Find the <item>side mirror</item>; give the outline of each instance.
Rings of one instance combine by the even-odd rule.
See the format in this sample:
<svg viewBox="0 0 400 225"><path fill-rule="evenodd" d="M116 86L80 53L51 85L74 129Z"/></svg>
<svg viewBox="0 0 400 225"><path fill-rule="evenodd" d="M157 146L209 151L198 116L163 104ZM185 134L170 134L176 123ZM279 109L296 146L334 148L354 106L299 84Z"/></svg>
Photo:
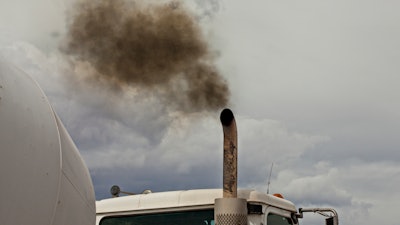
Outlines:
<svg viewBox="0 0 400 225"><path fill-rule="evenodd" d="M295 214L297 218L303 218L303 213L306 212L312 212L317 213L323 216L327 217L325 223L327 225L337 225L339 224L338 215L336 211L332 208L299 208L299 213ZM324 212L328 212L332 213L330 215Z"/></svg>

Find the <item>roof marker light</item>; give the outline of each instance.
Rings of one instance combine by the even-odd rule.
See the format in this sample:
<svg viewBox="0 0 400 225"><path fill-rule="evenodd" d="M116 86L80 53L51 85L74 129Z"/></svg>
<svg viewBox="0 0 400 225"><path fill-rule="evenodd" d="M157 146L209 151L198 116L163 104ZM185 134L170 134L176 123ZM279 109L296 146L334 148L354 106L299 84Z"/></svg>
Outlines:
<svg viewBox="0 0 400 225"><path fill-rule="evenodd" d="M284 199L283 195L279 193L274 193L273 196Z"/></svg>

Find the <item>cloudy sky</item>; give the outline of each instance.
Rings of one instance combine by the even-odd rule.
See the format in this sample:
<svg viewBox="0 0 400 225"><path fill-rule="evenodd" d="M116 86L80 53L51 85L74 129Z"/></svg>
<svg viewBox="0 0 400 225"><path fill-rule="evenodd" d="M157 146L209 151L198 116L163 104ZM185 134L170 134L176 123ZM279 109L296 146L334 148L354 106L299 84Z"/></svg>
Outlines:
<svg viewBox="0 0 400 225"><path fill-rule="evenodd" d="M347 0L323 1L311 0L247 1L189 0L184 3L195 16L211 49L216 55L214 63L230 86L231 98L228 105L235 113L238 126L239 140L239 187L266 191L268 174L273 163L270 191L281 193L299 207L328 206L338 209L341 224L386 224L393 225L399 223L396 218L400 197L397 187L400 183L400 143L397 136L400 132L400 92L397 87L400 82L400 1ZM70 1L38 0L34 2L26 0L1 0L0 5L0 54L35 78L43 88L86 161L92 176L97 199L109 197L109 188L116 183L125 191L140 192L145 189L156 191L201 188L221 188L222 129L218 119L220 110L185 114L169 109L150 91L138 92L134 90L116 93L103 86L89 85L72 77L83 72L71 65L59 48L65 37L72 8ZM307 222L314 224L323 224L322 218L312 217Z"/></svg>

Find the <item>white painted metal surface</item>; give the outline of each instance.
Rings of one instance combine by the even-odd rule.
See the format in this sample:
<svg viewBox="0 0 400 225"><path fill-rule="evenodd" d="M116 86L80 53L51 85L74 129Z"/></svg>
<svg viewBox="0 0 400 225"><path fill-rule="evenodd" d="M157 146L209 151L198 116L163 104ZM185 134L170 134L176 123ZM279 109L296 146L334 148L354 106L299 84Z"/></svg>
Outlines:
<svg viewBox="0 0 400 225"><path fill-rule="evenodd" d="M111 215L114 213L132 212L136 211L141 212L152 210L160 210L162 209L171 211L178 208L194 207L213 208L214 202L216 198L222 198L222 189L200 189L198 190L176 191L145 194L134 195L101 200L96 202L97 211L97 215L100 216L104 214ZM260 203L273 206L293 212L297 212L294 204L289 201L267 194L252 190L242 190L238 189L238 197L245 199L249 202L256 203Z"/></svg>
<svg viewBox="0 0 400 225"><path fill-rule="evenodd" d="M38 225L59 225L64 224L91 225L95 224L95 200L93 187L88 170L74 144L61 122L51 107L46 97L35 81L29 76L0 57L0 177L1 181L0 190L0 224L9 225L23 224Z"/></svg>

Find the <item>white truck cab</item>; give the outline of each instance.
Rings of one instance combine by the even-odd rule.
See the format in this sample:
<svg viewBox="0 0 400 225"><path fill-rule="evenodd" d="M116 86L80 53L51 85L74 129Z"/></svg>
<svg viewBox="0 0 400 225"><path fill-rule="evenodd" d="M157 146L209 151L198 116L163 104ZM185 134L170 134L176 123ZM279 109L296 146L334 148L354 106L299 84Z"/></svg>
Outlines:
<svg viewBox="0 0 400 225"><path fill-rule="evenodd" d="M197 190L176 191L155 193L142 194L118 197L102 200L96 202L97 211L96 220L96 225L124 225L129 224L152 225L215 225L214 217L215 199L222 198L222 189L201 189ZM238 189L238 198L246 199L247 213L247 225L266 225L270 224L277 225L297 225L297 211L294 204L287 200L273 195L267 194L252 190L244 190Z"/></svg>
<svg viewBox="0 0 400 225"><path fill-rule="evenodd" d="M303 212L310 212L319 213L327 217L326 225L338 225L338 217L335 210L323 208L301 209L298 211L293 203L284 199L280 194L271 195L252 190L238 190L237 185L237 136L236 123L232 111L228 109L224 109L221 114L220 119L222 124L224 136L223 163L223 189L213 189L178 191L154 193L146 190L143 194L118 197L120 193L131 194L133 193L122 192L118 186L111 187L111 194L116 197L96 202L96 225L298 225L298 219L303 217ZM329 211L331 214L324 213Z"/></svg>

